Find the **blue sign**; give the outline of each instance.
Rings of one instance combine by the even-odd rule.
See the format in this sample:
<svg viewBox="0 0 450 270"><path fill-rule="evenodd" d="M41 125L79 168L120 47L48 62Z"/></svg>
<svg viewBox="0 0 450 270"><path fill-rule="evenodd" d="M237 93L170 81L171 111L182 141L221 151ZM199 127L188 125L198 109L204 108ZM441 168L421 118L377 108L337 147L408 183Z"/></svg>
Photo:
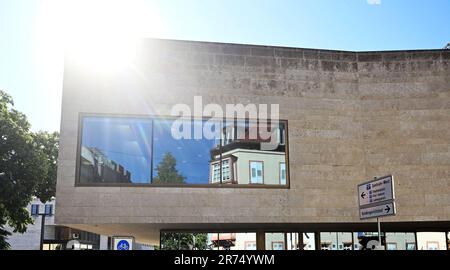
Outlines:
<svg viewBox="0 0 450 270"><path fill-rule="evenodd" d="M130 243L128 241L124 240L120 240L117 245L117 250L129 250L130 248Z"/></svg>

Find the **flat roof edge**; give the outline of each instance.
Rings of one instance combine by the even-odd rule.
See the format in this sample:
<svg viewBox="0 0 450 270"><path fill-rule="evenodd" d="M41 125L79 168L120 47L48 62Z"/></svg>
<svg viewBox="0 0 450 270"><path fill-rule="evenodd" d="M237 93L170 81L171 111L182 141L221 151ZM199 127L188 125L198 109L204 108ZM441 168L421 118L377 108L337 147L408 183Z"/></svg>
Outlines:
<svg viewBox="0 0 450 270"><path fill-rule="evenodd" d="M405 52L403 53L426 52L443 52L450 51L450 49L418 49L396 50L383 50L363 51L359 51L331 49L316 48L302 47L297 47L278 45L270 45L260 44L244 43L222 42L208 41L194 40L172 39L161 38L149 37L144 38L140 38L139 40L156 40L169 42L186 43L193 43L217 45L245 46L251 47L272 48L276 49L305 50L319 51L328 52L334 52L353 53L357 54L376 53L400 53Z"/></svg>

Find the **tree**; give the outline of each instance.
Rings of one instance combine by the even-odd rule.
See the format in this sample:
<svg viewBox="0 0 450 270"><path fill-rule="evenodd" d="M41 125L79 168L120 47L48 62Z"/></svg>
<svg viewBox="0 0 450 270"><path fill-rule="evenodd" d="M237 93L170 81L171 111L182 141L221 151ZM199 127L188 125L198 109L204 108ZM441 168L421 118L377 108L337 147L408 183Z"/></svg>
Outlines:
<svg viewBox="0 0 450 270"><path fill-rule="evenodd" d="M42 150L45 156L48 166L47 170L47 174L45 178L38 186L36 190L35 195L44 203L50 200L55 194L56 189L57 169L57 162L59 147L59 133L57 132L50 133L48 132L40 131L33 134L34 141L37 146Z"/></svg>
<svg viewBox="0 0 450 270"><path fill-rule="evenodd" d="M57 164L49 165L49 159L45 153L44 148L40 147L45 143L39 141L40 135L34 135L30 130L30 125L25 115L13 108L14 104L12 98L3 91L0 90L0 249L7 249L11 246L5 241L11 233L4 226L9 225L14 232L25 233L28 224L33 223L30 215L26 208L33 195L37 195L41 194L46 198L50 196L52 188L43 188L47 183L51 177L49 173L50 167Z"/></svg>
<svg viewBox="0 0 450 270"><path fill-rule="evenodd" d="M161 233L161 249L166 250L206 250L208 247L207 242L208 238L206 233Z"/></svg>
<svg viewBox="0 0 450 270"><path fill-rule="evenodd" d="M176 168L176 160L170 152L167 152L164 156L162 160L158 165L156 171L157 169L157 176L153 179L153 183L156 184L168 184L166 183L175 184L181 184L185 183L185 177L179 174Z"/></svg>

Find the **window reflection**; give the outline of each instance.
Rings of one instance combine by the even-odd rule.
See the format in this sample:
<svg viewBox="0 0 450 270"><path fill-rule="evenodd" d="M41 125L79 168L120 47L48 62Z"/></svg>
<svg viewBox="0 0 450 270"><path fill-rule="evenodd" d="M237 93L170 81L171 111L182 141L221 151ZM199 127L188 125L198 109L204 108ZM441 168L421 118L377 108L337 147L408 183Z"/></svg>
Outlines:
<svg viewBox="0 0 450 270"><path fill-rule="evenodd" d="M246 121L233 121L190 119L100 117L99 117L87 116L82 119L82 134L80 152L79 183L100 183L174 185L186 184L193 185L219 184L286 185L288 173L286 164L285 123L269 123ZM205 137L205 130L210 134Z"/></svg>
<svg viewBox="0 0 450 270"><path fill-rule="evenodd" d="M446 245L446 236L444 232L417 232L417 244L418 250L446 250L447 246Z"/></svg>
<svg viewBox="0 0 450 270"><path fill-rule="evenodd" d="M197 130L201 130L205 121L201 120L184 120L182 124L188 130L181 130L186 136L183 138L174 138L172 135L172 123L177 120L168 119L154 119L154 134L153 138L154 146L154 169L153 174L155 178L153 183L174 184L208 184L210 172L209 170L211 157L210 150L214 147L216 142L215 138L208 138L202 137L199 139L195 139L194 132Z"/></svg>
<svg viewBox="0 0 450 270"><path fill-rule="evenodd" d="M379 241L378 232L356 232L354 233L353 234L354 250L369 250L377 248L377 245L379 245ZM385 233L381 232L381 246L385 247L386 245L386 238Z"/></svg>
<svg viewBox="0 0 450 270"><path fill-rule="evenodd" d="M256 233L243 233L238 232L234 233L209 233L208 235L209 241L209 245L210 249L217 250L256 250Z"/></svg>
<svg viewBox="0 0 450 270"><path fill-rule="evenodd" d="M315 233L313 232L306 232L304 233L303 234L303 249L306 250L315 250L316 248L315 237Z"/></svg>
<svg viewBox="0 0 450 270"><path fill-rule="evenodd" d="M220 164L219 160L223 160L222 165L222 182L234 184L255 184L286 185L286 177L287 173L285 156L286 152L285 139L285 123L270 124L266 123L246 121L236 121L229 123L227 121L222 131L222 143L211 150L212 159L210 169L213 183L219 182Z"/></svg>
<svg viewBox="0 0 450 270"><path fill-rule="evenodd" d="M211 173L211 183L220 183L220 176L222 173L222 183L226 183L228 182L235 183L235 178L233 178L234 174L233 168L231 165L233 162L231 157L227 158L222 159L222 167L221 169L220 162L221 161L215 161L210 164L212 164Z"/></svg>
<svg viewBox="0 0 450 270"><path fill-rule="evenodd" d="M386 233L386 250L415 250L416 248L415 241L415 237L414 233L392 232L394 233Z"/></svg>
<svg viewBox="0 0 450 270"><path fill-rule="evenodd" d="M268 250L285 250L285 242L286 236L285 238L285 233L265 233L265 249Z"/></svg>
<svg viewBox="0 0 450 270"><path fill-rule="evenodd" d="M321 244L320 246L322 250L351 250L353 249L352 244L353 244L352 235L351 233L343 232L321 232L320 234Z"/></svg>
<svg viewBox="0 0 450 270"><path fill-rule="evenodd" d="M92 117L85 117L83 120L83 126L81 148L80 182L84 183L88 182L95 183L149 183L151 178L150 174L151 154L151 142L149 138L152 133L152 124L150 120L140 119L135 119Z"/></svg>

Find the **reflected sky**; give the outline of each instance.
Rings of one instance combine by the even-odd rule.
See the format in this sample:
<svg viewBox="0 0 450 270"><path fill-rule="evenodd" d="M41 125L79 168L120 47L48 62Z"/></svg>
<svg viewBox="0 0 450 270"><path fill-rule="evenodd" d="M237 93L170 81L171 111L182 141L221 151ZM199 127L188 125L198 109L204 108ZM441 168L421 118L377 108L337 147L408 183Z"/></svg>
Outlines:
<svg viewBox="0 0 450 270"><path fill-rule="evenodd" d="M84 117L83 124L82 145L89 148L96 148L108 157L107 158L122 166L131 173L131 181L134 183L149 183L151 178L150 172L151 160L151 142L150 138L152 130L152 120L135 118L134 119L93 117Z"/></svg>
<svg viewBox="0 0 450 270"><path fill-rule="evenodd" d="M153 174L155 178L157 174L156 168L167 152L170 152L175 158L177 162L177 172L185 177L185 182L191 184L208 184L210 171L209 166L211 158L210 151L215 145L215 139L180 139L181 140L174 139L171 133L171 127L174 120L160 119L154 119L154 133L153 138L154 144L153 148L154 158ZM187 120L186 125L190 125L191 134L190 138L193 138L195 126L201 128L206 121L198 120Z"/></svg>
<svg viewBox="0 0 450 270"><path fill-rule="evenodd" d="M209 180L209 166L211 158L210 151L215 145L216 139L174 139L171 132L173 120L165 119L114 118L94 117L84 117L83 122L82 145L89 148L96 148L106 155L108 159L122 166L131 173L131 181L134 183L150 183L152 178L157 177L157 166L163 158L166 153L171 153L176 160L178 173L185 177L185 182L189 184L208 184ZM195 126L201 128L206 121L198 120L193 121L188 120L184 123L189 125L191 130L191 137L193 138ZM153 159L153 172L152 169L152 157ZM152 134L153 136L153 148L152 145Z"/></svg>

